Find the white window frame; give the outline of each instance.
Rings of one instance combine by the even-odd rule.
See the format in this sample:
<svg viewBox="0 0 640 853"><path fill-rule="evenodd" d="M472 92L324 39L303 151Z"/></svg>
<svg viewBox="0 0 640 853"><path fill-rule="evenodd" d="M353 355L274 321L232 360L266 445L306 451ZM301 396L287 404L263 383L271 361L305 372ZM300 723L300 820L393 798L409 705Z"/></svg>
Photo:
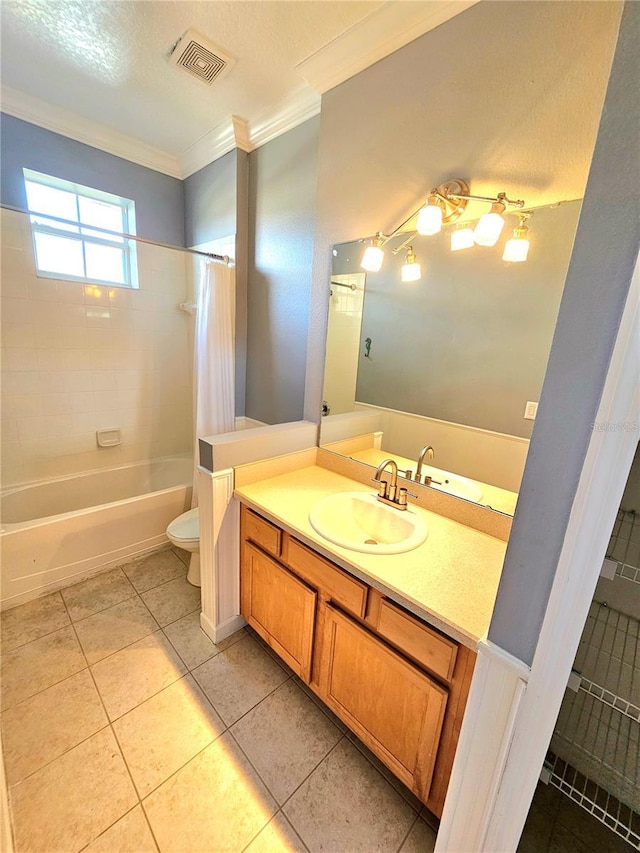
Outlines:
<svg viewBox="0 0 640 853"><path fill-rule="evenodd" d="M122 235L135 235L135 201L79 184L24 168L23 173L26 187L27 182L38 184L74 194L76 203L76 220L70 220L29 209L36 273L38 277L69 281L76 281L111 287L120 287L134 289L139 288L137 265L136 241L132 239L122 239ZM79 241L82 246L83 267L86 273L86 244L117 248L122 253L123 273L124 281L115 281L46 270L39 267L36 239L37 233ZM79 202L81 197L103 202L116 206L121 210L122 232L109 231L82 220ZM74 225L78 228L77 232L67 230L64 226Z"/></svg>

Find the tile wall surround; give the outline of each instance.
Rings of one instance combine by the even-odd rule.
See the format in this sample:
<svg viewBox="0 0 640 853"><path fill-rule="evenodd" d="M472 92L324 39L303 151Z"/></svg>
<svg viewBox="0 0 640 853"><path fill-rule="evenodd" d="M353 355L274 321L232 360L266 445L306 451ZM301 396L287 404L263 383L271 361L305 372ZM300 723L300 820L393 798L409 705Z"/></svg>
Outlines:
<svg viewBox="0 0 640 853"><path fill-rule="evenodd" d="M193 301L193 258L178 251L138 243L139 290L104 286L36 277L29 221L24 214L3 210L1 215L2 237L2 453L3 487L189 451L192 446L192 317L177 309L180 302ZM121 427L122 445L110 448L97 448L96 429Z"/></svg>

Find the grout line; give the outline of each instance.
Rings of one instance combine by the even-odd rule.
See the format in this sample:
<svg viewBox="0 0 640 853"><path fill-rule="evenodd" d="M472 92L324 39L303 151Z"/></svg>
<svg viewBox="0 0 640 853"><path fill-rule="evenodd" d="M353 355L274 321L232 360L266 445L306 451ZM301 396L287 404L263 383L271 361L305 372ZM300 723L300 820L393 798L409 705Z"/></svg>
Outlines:
<svg viewBox="0 0 640 853"><path fill-rule="evenodd" d="M309 849L302 839L299 833L296 831L291 822L284 813L280 807L269 820L248 843L239 853L245 853L251 845L266 828L280 816L286 821L302 846L303 850L309 853ZM284 853L284 848L281 852Z"/></svg>
<svg viewBox="0 0 640 853"><path fill-rule="evenodd" d="M403 847L414 828L420 819L420 814L418 813L415 817L397 849L397 853L401 853Z"/></svg>

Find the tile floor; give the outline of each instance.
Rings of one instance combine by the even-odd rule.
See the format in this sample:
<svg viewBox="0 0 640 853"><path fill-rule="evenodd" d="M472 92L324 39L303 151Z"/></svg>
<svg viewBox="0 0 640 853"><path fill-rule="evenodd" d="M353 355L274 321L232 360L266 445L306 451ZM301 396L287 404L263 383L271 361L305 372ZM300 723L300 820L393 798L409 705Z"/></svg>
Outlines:
<svg viewBox="0 0 640 853"><path fill-rule="evenodd" d="M167 549L2 614L2 738L16 851L38 853L144 853L157 850L211 853L305 851L424 853L433 849L435 835L420 804L252 633L244 629L216 647L199 628L199 592L186 582L187 555Z"/></svg>
<svg viewBox="0 0 640 853"><path fill-rule="evenodd" d="M626 841L609 830L606 826L553 786L539 783L532 804L517 853L630 853L634 848Z"/></svg>

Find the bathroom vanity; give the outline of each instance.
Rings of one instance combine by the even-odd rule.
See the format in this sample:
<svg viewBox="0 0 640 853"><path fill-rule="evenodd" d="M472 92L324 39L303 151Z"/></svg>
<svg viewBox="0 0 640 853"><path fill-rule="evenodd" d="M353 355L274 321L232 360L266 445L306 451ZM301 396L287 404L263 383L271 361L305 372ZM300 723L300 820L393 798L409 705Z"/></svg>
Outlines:
<svg viewBox="0 0 640 853"><path fill-rule="evenodd" d="M272 470L255 466L245 482L238 468L235 495L241 501L240 548L242 616L280 657L436 816L441 815L475 661L475 645L488 626L506 542L420 507L408 511L423 514L429 528L426 542L409 552L385 556L352 551L327 542L308 523L309 512L315 503L330 494L355 488L370 494L371 487L314 464L274 475Z"/></svg>

